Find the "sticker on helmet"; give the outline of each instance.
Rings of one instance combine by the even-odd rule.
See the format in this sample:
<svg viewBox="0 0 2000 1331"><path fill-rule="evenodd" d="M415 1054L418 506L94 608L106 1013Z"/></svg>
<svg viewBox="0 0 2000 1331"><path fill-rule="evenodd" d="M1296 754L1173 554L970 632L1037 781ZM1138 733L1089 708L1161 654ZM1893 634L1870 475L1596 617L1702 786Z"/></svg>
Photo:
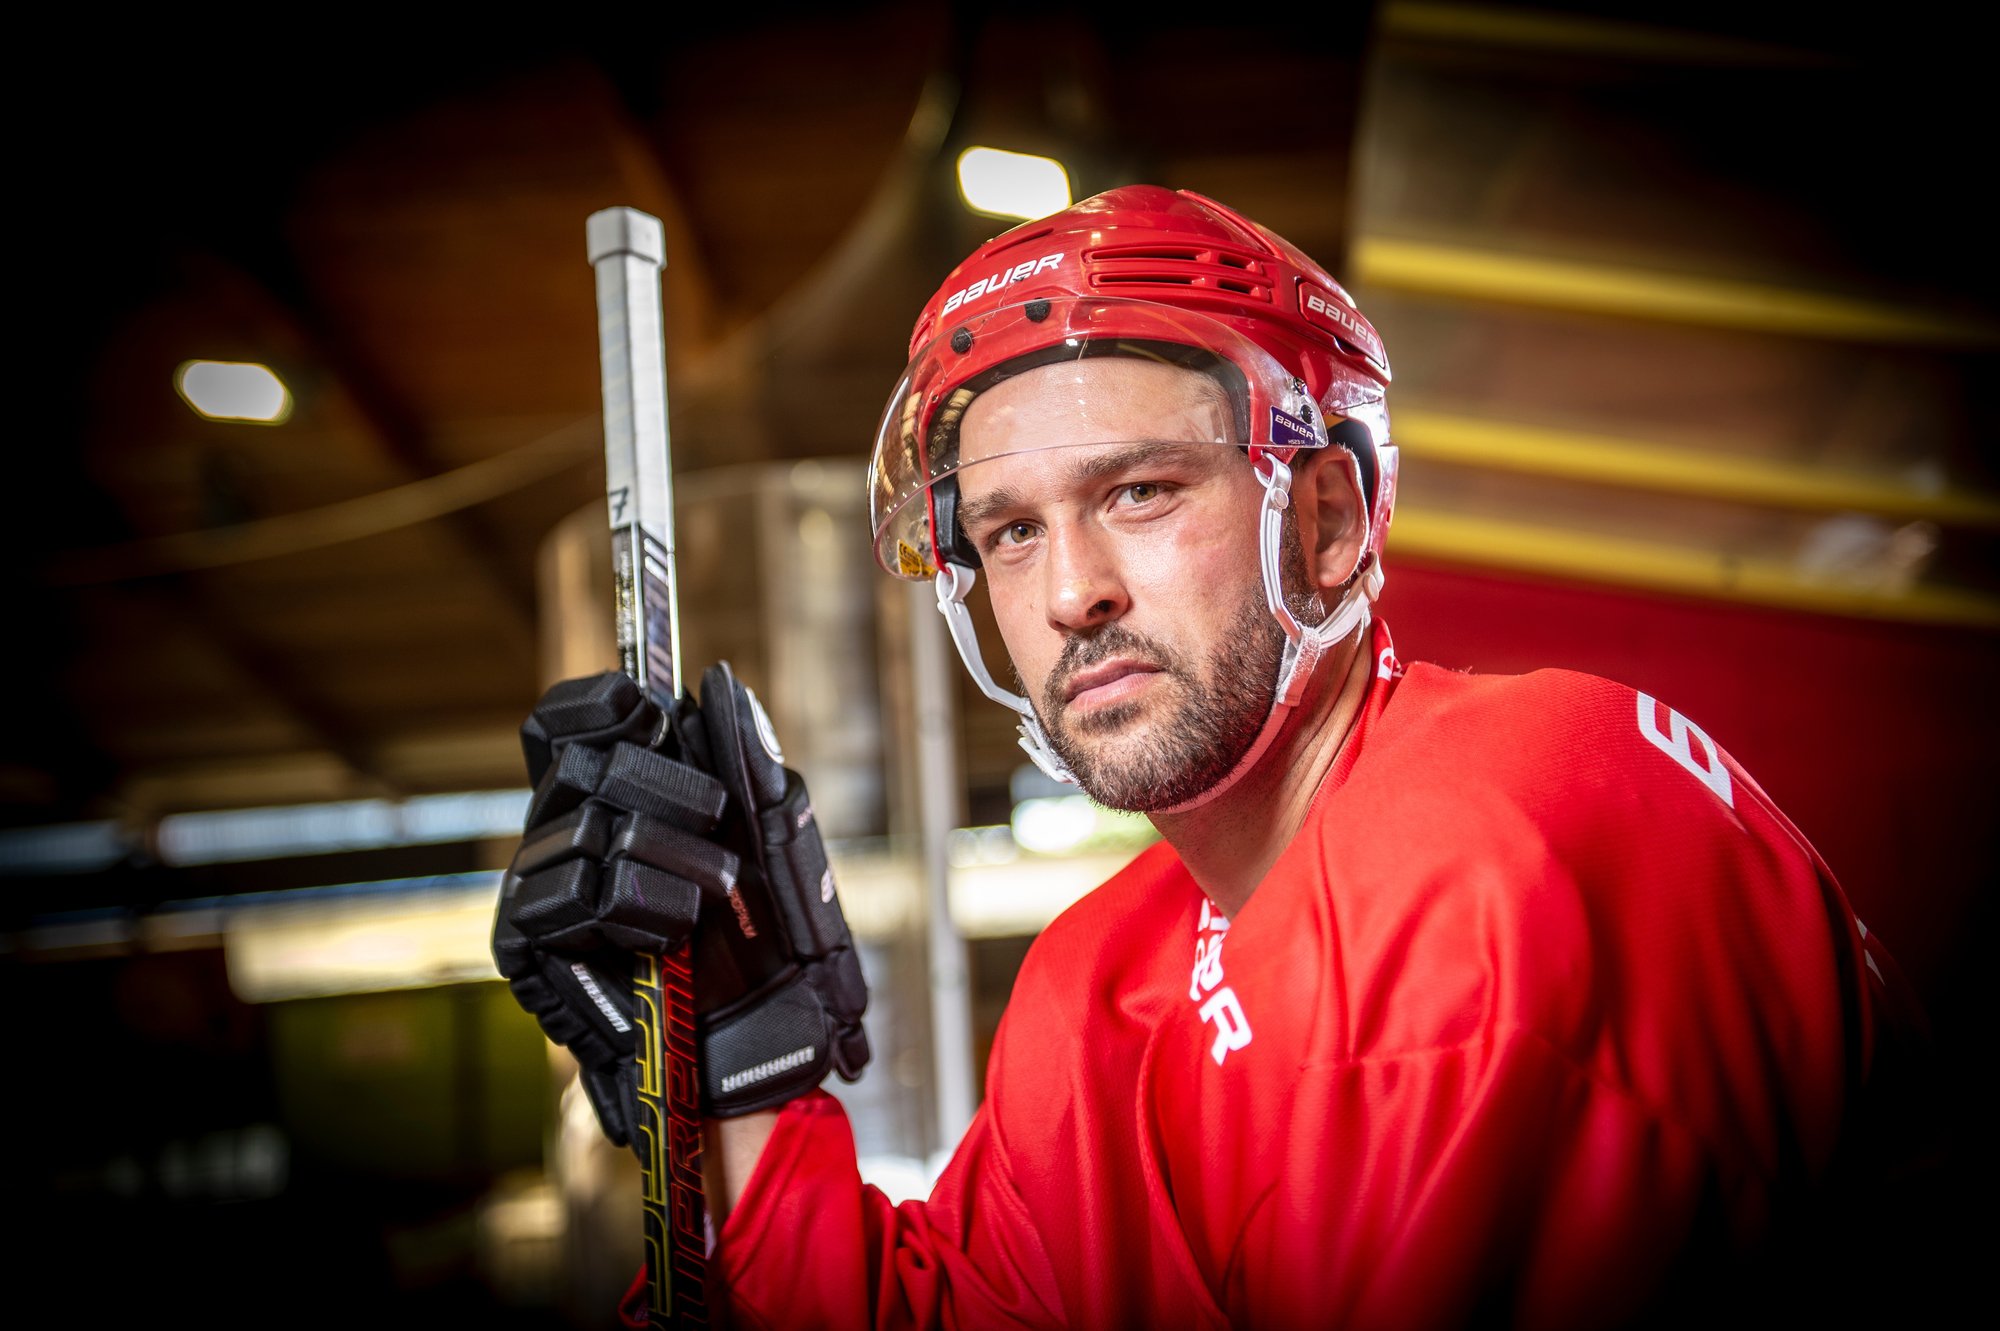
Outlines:
<svg viewBox="0 0 2000 1331"><path fill-rule="evenodd" d="M908 578L926 578L934 575L936 571L926 560L922 558L916 549L906 541L898 539L896 543L896 556L899 575Z"/></svg>
<svg viewBox="0 0 2000 1331"><path fill-rule="evenodd" d="M1271 421L1270 444L1273 448L1315 448L1321 445L1321 438L1302 420L1274 406L1270 410Z"/></svg>

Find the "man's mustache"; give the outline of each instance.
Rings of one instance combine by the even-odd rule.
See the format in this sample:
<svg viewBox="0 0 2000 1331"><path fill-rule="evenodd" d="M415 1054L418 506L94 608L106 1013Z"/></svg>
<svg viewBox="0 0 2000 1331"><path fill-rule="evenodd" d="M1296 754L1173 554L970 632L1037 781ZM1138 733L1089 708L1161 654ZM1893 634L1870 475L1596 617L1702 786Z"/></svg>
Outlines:
<svg viewBox="0 0 2000 1331"><path fill-rule="evenodd" d="M1087 635L1073 635L1066 641L1044 689L1042 706L1049 715L1059 714L1067 705L1067 685L1075 675L1115 656L1128 656L1168 673L1176 672L1179 662L1172 648L1114 621Z"/></svg>

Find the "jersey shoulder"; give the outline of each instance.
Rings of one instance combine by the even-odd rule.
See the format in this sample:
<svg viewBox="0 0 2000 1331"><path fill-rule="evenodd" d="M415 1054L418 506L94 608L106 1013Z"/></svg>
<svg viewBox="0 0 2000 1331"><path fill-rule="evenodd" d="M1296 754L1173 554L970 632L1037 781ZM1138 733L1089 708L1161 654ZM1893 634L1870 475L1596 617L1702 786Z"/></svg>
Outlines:
<svg viewBox="0 0 2000 1331"><path fill-rule="evenodd" d="M1735 762L1695 723L1653 698L1603 678L1562 670L1484 677L1413 665L1390 701L1346 785L1322 807L1320 866L1331 883L1335 930L1357 995L1396 992L1404 1001L1384 1005L1378 1048L1443 1043L1507 1024L1527 1028L1593 1074L1641 1091L1650 1103L1686 1106L1702 1066L1727 1047L1750 1070L1767 1035L1793 1048L1838 1049L1840 1014L1848 1004L1851 916L1824 864Z"/></svg>
<svg viewBox="0 0 2000 1331"><path fill-rule="evenodd" d="M1634 827L1710 825L1744 831L1746 817L1758 824L1757 832L1796 841L1797 835L1741 767L1697 723L1654 697L1607 679L1570 670L1546 669L1520 675L1476 675L1413 664L1392 700L1380 740L1368 755L1378 775L1393 780L1419 770L1447 778L1438 792L1447 806L1456 801L1511 805L1534 827L1555 834L1568 825L1610 823Z"/></svg>
<svg viewBox="0 0 2000 1331"><path fill-rule="evenodd" d="M1817 894L1833 880L1808 843L1728 753L1694 721L1647 694L1596 676L1555 668L1518 676L1465 674L1422 665L1411 667L1381 718L1340 800L1347 820L1364 807L1374 861L1389 880L1400 875L1398 862L1428 864L1439 878L1457 884L1452 900L1480 897L1503 918L1516 911L1545 909L1556 896L1582 894L1593 914L1645 914L1662 900L1726 902L1729 910L1756 913L1760 899L1777 911L1804 905L1792 896L1760 898L1757 885L1783 880Z"/></svg>

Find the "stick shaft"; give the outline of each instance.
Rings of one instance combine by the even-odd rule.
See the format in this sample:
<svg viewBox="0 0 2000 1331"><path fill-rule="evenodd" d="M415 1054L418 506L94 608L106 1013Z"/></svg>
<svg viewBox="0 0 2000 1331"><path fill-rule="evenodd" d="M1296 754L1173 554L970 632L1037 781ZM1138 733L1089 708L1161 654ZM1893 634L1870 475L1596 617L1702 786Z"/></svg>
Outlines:
<svg viewBox="0 0 2000 1331"><path fill-rule="evenodd" d="M681 678L661 288L664 248L661 222L632 208L611 208L592 214L587 223L588 251L596 276L607 473L620 663L664 711L674 707ZM639 1101L634 1140L640 1154L650 1316L653 1326L705 1326L706 1214L702 1191L701 1140L690 949L685 945L665 958L642 958L637 975Z"/></svg>

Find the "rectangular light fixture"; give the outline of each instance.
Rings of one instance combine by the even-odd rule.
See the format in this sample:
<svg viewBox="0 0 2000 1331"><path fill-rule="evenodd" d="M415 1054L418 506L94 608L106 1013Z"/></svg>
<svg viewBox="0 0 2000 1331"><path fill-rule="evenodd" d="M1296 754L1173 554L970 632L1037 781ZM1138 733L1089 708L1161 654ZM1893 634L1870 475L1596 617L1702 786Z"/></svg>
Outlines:
<svg viewBox="0 0 2000 1331"><path fill-rule="evenodd" d="M257 363L192 360L183 363L174 374L175 389L196 413L208 419L273 424L283 422L291 412L292 398L285 384L272 369Z"/></svg>
<svg viewBox="0 0 2000 1331"><path fill-rule="evenodd" d="M1062 210L1072 202L1070 178L1062 163L1050 158L979 146L967 149L958 159L957 170L960 193L967 207L976 213L1005 218L1035 219Z"/></svg>

